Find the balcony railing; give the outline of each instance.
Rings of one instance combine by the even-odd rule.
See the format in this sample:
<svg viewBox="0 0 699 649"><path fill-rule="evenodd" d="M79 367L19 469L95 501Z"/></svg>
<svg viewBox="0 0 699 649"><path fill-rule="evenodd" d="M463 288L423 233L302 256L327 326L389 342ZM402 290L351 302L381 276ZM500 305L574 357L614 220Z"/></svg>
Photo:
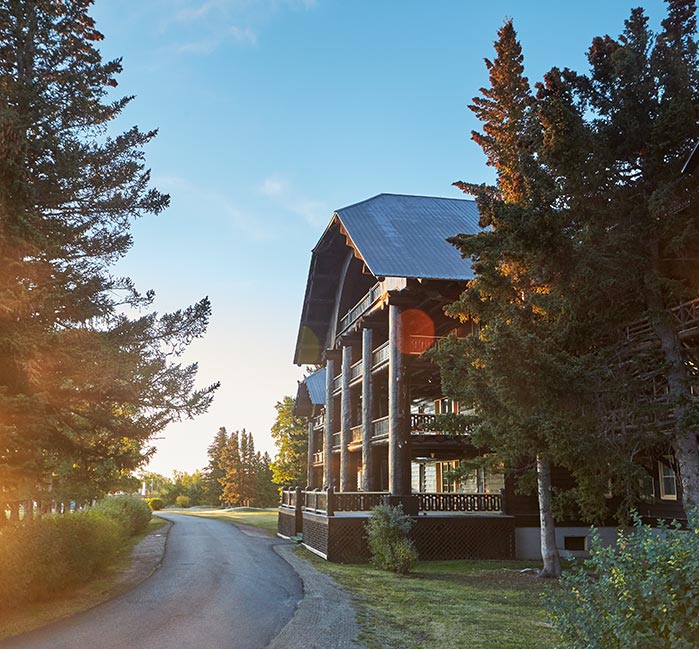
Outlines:
<svg viewBox="0 0 699 649"><path fill-rule="evenodd" d="M333 433L333 448L340 448L341 446L341 432L337 432Z"/></svg>
<svg viewBox="0 0 699 649"><path fill-rule="evenodd" d="M346 330L377 302L381 296L381 290L380 285L378 282L370 289L368 293L363 296L356 305L351 308L340 320L339 327L339 333L342 333Z"/></svg>
<svg viewBox="0 0 699 649"><path fill-rule="evenodd" d="M322 465L324 461L324 459L323 455L324 455L323 451L319 451L314 453L313 452L313 457L312 457L314 466L319 464Z"/></svg>
<svg viewBox="0 0 699 649"><path fill-rule="evenodd" d="M372 367L376 367L384 363L388 362L389 356L389 342L387 341L372 352Z"/></svg>
<svg viewBox="0 0 699 649"><path fill-rule="evenodd" d="M462 414L425 414L419 413L410 415L410 426L411 434L432 434L463 435L469 433L469 428L473 422L473 418Z"/></svg>
<svg viewBox="0 0 699 649"><path fill-rule="evenodd" d="M350 369L350 382L355 380L361 377L363 373L362 368L362 359L352 365Z"/></svg>
<svg viewBox="0 0 699 649"><path fill-rule="evenodd" d="M373 420L373 438L379 438L387 436L389 432L389 420L388 416Z"/></svg>
<svg viewBox="0 0 699 649"><path fill-rule="evenodd" d="M354 442L361 442L362 440L362 427L363 426L359 425L351 428L351 441Z"/></svg>

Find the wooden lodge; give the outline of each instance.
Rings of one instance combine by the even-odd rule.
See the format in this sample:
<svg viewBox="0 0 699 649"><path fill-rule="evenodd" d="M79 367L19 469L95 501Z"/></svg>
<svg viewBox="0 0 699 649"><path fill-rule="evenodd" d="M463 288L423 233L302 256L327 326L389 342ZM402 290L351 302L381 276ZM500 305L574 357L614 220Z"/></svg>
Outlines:
<svg viewBox="0 0 699 649"><path fill-rule="evenodd" d="M475 327L444 316L443 307L456 299L474 272L447 239L457 233L475 233L479 230L476 203L470 200L382 194L336 211L312 253L294 360L295 364L319 368L299 385L295 411L308 420L308 473L306 487L283 491L277 532L283 537L301 537L306 547L332 561L362 560L368 557L364 529L371 508L380 503L399 504L416 520L411 534L422 559L493 558L540 558L537 498L515 494L513 479L503 470L477 469L457 483L449 473L463 462L485 453L471 444L463 406L443 396L438 368L422 354L448 335L473 336ZM574 554L586 551L589 527L576 521L557 521L558 547ZM677 503L679 486L670 463L659 463L652 483L660 501ZM613 525L600 529L602 536L614 537ZM554 476L560 483L566 476Z"/></svg>

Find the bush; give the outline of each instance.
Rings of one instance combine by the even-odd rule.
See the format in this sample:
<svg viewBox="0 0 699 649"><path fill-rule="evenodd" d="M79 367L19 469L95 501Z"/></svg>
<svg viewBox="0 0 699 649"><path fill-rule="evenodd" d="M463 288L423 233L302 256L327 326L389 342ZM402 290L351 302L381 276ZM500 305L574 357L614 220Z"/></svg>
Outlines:
<svg viewBox="0 0 699 649"><path fill-rule="evenodd" d="M164 505L164 501L160 498L154 497L156 498L150 498L146 500L147 503L152 511L159 511L163 509Z"/></svg>
<svg viewBox="0 0 699 649"><path fill-rule="evenodd" d="M407 574L417 559L417 552L413 543L408 536L413 524L412 518L403 513L402 506L394 507L381 505L373 508L371 517L366 527L372 565L377 568L403 574Z"/></svg>
<svg viewBox="0 0 699 649"><path fill-rule="evenodd" d="M120 523L112 519L103 512L88 510L60 516L51 516L22 523L4 526L0 531L0 609L12 607L51 596L57 592L86 581L115 560L126 536Z"/></svg>
<svg viewBox="0 0 699 649"><path fill-rule="evenodd" d="M176 506L182 508L190 508L191 500L189 496L181 495L176 497L175 502Z"/></svg>
<svg viewBox="0 0 699 649"><path fill-rule="evenodd" d="M561 579L561 587L547 596L546 604L554 625L562 635L565 647L572 649L594 648L617 649L632 647L670 647L677 649L696 647L699 636L699 598L696 593L699 580L699 516L695 510L689 517L689 531L681 531L676 523L671 527L664 526L654 529L642 523L636 514L633 529L620 535L617 546L603 547L597 533L592 535L591 558Z"/></svg>
<svg viewBox="0 0 699 649"><path fill-rule="evenodd" d="M144 532L149 524L151 517L151 510L147 503L140 499L132 496L112 496L104 499L97 503L94 509L102 513L115 520L124 527L127 536L132 536Z"/></svg>

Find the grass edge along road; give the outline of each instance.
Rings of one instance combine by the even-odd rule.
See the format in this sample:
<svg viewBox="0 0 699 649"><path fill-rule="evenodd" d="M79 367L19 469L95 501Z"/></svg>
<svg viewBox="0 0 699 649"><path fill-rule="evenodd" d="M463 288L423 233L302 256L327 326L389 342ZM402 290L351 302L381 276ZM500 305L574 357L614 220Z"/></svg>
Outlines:
<svg viewBox="0 0 699 649"><path fill-rule="evenodd" d="M403 577L377 570L366 564L332 564L302 548L296 551L317 568L330 576L353 596L361 631L358 641L368 649L415 649L425 647L432 649L475 648L496 648L546 649L561 640L548 623L541 599L543 591L557 586L532 574L519 572L524 568L541 566L535 563L519 561L442 561L418 562L411 574Z"/></svg>
<svg viewBox="0 0 699 649"><path fill-rule="evenodd" d="M359 639L368 649L388 647L406 649L423 647L450 649L457 647L470 647L541 649L552 646L560 639L548 623L540 595L547 589L558 587L553 583L519 571L529 567L539 568L541 564L519 561L454 561L418 562L413 572L406 578L373 569L369 564L334 564L325 561L303 548L297 548L299 555L330 576L353 596L361 631ZM277 509L233 508L228 510L220 509L187 509L166 511L216 519L256 527L274 536L277 528Z"/></svg>
<svg viewBox="0 0 699 649"><path fill-rule="evenodd" d="M154 516L145 532L128 539L120 553L119 560L105 571L86 583L74 588L66 590L50 600L24 604L16 609L2 612L0 623L0 640L21 634L74 615L94 607L118 595L123 589L120 577L129 566L133 549L144 538L167 524L165 520Z"/></svg>
<svg viewBox="0 0 699 649"><path fill-rule="evenodd" d="M255 527L264 531L271 536L275 536L277 532L277 528L278 508L272 508L264 509L245 507L236 507L238 508L222 509L212 508L170 509L163 510L163 513L172 513L209 518Z"/></svg>

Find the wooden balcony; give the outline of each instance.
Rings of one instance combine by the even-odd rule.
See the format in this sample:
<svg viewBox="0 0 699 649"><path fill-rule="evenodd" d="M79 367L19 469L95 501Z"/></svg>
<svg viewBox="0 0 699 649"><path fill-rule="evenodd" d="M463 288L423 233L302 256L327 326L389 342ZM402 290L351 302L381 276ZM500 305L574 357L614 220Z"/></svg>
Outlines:
<svg viewBox="0 0 699 649"><path fill-rule="evenodd" d="M372 438L374 439L387 437L389 432L389 420L388 416L373 420L373 433Z"/></svg>

